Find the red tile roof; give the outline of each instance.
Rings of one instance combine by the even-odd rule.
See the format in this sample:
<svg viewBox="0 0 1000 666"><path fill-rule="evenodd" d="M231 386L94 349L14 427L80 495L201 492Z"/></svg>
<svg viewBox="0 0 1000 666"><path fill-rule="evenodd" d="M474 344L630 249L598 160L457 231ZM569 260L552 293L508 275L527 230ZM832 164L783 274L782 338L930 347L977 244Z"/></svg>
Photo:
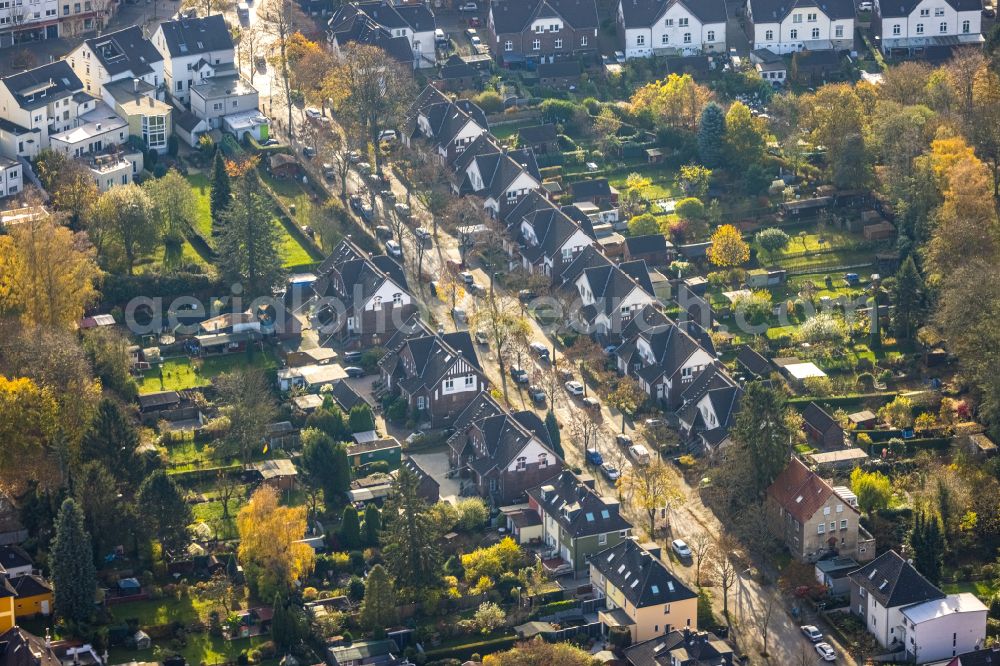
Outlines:
<svg viewBox="0 0 1000 666"><path fill-rule="evenodd" d="M810 470L797 458L793 458L768 489L768 495L779 505L801 523L805 522L835 494L832 487L816 474ZM856 512L854 507L849 508Z"/></svg>

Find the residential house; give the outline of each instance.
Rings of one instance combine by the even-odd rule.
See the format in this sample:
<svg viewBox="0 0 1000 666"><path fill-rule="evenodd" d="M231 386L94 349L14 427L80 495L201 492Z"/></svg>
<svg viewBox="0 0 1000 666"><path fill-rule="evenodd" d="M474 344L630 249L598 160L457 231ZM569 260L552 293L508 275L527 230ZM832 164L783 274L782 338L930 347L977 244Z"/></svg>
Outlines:
<svg viewBox="0 0 1000 666"><path fill-rule="evenodd" d="M404 132L404 141L409 143L413 137L421 137L428 142L443 164L450 164L460 155L481 135L488 132L489 126L484 112L475 104L469 100L460 100L452 101L435 87L428 84L410 107L408 115L411 119L411 126L408 134Z"/></svg>
<svg viewBox="0 0 1000 666"><path fill-rule="evenodd" d="M316 271L320 276L312 286L317 300L316 307L317 317L322 326L319 333L351 347L366 349L376 347L395 334L399 323L408 319L416 310L416 303L409 291L405 276L399 264L386 255L371 257L348 239L343 239Z"/></svg>
<svg viewBox="0 0 1000 666"><path fill-rule="evenodd" d="M95 96L103 96L105 85L122 80L130 84L136 79L145 84L143 93L162 100L164 87L164 58L149 39L145 37L140 26L129 27L86 40L66 56L67 62L82 82L85 91ZM104 97L109 106L114 104Z"/></svg>
<svg viewBox="0 0 1000 666"><path fill-rule="evenodd" d="M525 411L512 414L503 410L486 394L470 403L455 421L456 432L448 439L451 467L469 474L470 482L479 494L496 506L522 502L529 490L547 482L563 470L563 461L552 449L547 430L536 414Z"/></svg>
<svg viewBox="0 0 1000 666"><path fill-rule="evenodd" d="M854 41L855 8L853 0L831 0L822 4L811 0L794 1L790 0L747 0L746 16L752 30L752 50L766 49L778 54L785 54L803 50L814 51L830 50L835 51L852 50Z"/></svg>
<svg viewBox="0 0 1000 666"><path fill-rule="evenodd" d="M49 136L77 127L81 116L95 109L97 98L83 90L83 84L64 59L25 71L0 78L0 154L8 158L25 157L32 160L41 150L49 148Z"/></svg>
<svg viewBox="0 0 1000 666"><path fill-rule="evenodd" d="M793 457L767 490L769 506L778 517L778 527L784 542L793 557L801 561L812 562L829 555L851 557L860 562L867 562L875 556L874 539L860 526L860 511L817 474L809 469L797 458Z"/></svg>
<svg viewBox="0 0 1000 666"><path fill-rule="evenodd" d="M549 152L559 152L559 148L557 138L557 129L554 123L545 123L545 124L523 127L518 130L518 146L522 148L529 148L536 154L545 154Z"/></svg>
<svg viewBox="0 0 1000 666"><path fill-rule="evenodd" d="M617 11L618 46L625 54L626 59L654 56L689 56L710 53L724 53L726 49L726 31L727 13L725 0L706 0L702 2L684 2L680 0L619 0Z"/></svg>
<svg viewBox="0 0 1000 666"><path fill-rule="evenodd" d="M223 68L226 64L233 66L235 55L234 44L227 24L222 14L215 14L203 17L181 18L161 22L152 38L153 45L163 57L163 76L167 93L173 98L186 105L191 101L190 88L204 78L208 78L211 68Z"/></svg>
<svg viewBox="0 0 1000 666"><path fill-rule="evenodd" d="M28 573L9 578L10 585L15 591L15 615L17 619L34 617L39 615L46 616L51 614L54 601L53 590L50 584L39 576Z"/></svg>
<svg viewBox="0 0 1000 666"><path fill-rule="evenodd" d="M443 427L451 423L488 385L488 380L480 365L472 339L466 330L448 334L422 336L407 339L398 351L390 351L379 362L382 380L388 392L398 392L407 403L409 410L417 415L419 423L429 422L432 427Z"/></svg>
<svg viewBox="0 0 1000 666"><path fill-rule="evenodd" d="M13 196L23 191L23 174L22 165L16 160L0 155L0 198Z"/></svg>
<svg viewBox="0 0 1000 666"><path fill-rule="evenodd" d="M688 450L694 453L712 455L722 450L731 443L730 430L734 424L742 395L742 389L718 363L706 367L690 385L686 387L681 395L682 406L677 411L680 433L686 441Z"/></svg>
<svg viewBox="0 0 1000 666"><path fill-rule="evenodd" d="M987 607L971 593L945 594L929 582L907 561L894 550L889 550L849 575L851 582L851 612L857 615L882 647L899 655L899 659L922 664L951 658L981 647L985 642Z"/></svg>
<svg viewBox="0 0 1000 666"><path fill-rule="evenodd" d="M843 429L833 417L814 402L811 402L802 413L803 423L803 428L811 441L821 448L826 449L842 448L844 444L845 434Z"/></svg>
<svg viewBox="0 0 1000 666"><path fill-rule="evenodd" d="M21 547L11 544L0 545L0 575L9 578L23 575L30 574L34 571L33 563L29 555Z"/></svg>
<svg viewBox="0 0 1000 666"><path fill-rule="evenodd" d="M595 59L598 52L599 19L595 0L491 0L487 19L488 45L498 63L504 66L530 66L567 59Z"/></svg>
<svg viewBox="0 0 1000 666"><path fill-rule="evenodd" d="M619 202L619 193L617 189L610 185L606 178L599 178L573 182L570 186L570 191L574 202L588 201L598 207L617 206Z"/></svg>
<svg viewBox="0 0 1000 666"><path fill-rule="evenodd" d="M579 478L569 470L565 470L541 486L528 491L529 508L537 512L542 524L542 538L549 551L542 559L545 566L551 571L559 571L561 567L577 573L586 571L590 557L597 552L613 546L629 536L632 526L621 514L619 500L608 497L603 497L596 492L593 477Z"/></svg>
<svg viewBox="0 0 1000 666"><path fill-rule="evenodd" d="M831 596L849 596L851 585L849 574L861 567L854 559L837 557L829 559L820 560L815 563L814 570L817 582L825 587Z"/></svg>
<svg viewBox="0 0 1000 666"><path fill-rule="evenodd" d="M142 150L133 146L129 140L130 130L128 121L119 116L102 101L97 101L93 110L79 116L74 127L49 136L50 149L82 162L88 166L98 188L103 192L115 186L129 184L143 170L144 160Z"/></svg>
<svg viewBox="0 0 1000 666"><path fill-rule="evenodd" d="M773 87L778 87L784 84L788 76L788 68L785 59L781 56L768 49L758 49L751 52L750 59L761 78L770 83Z"/></svg>
<svg viewBox="0 0 1000 666"><path fill-rule="evenodd" d="M451 92L456 93L461 91L479 89L482 79L481 72L465 61L458 54L452 54L439 69L437 77L434 82L435 87L443 92Z"/></svg>
<svg viewBox="0 0 1000 666"><path fill-rule="evenodd" d="M391 471L399 467L402 459L402 449L398 440L390 436L381 438L369 439L350 443L347 448L347 456L352 469L356 470L361 467L377 462L385 462Z"/></svg>
<svg viewBox="0 0 1000 666"><path fill-rule="evenodd" d="M707 367L715 363L714 351L703 349L696 339L689 334L685 327L674 322L649 303L637 313L630 324L623 329L622 337L626 340L616 351L618 369L622 374L633 376L640 384L650 398L658 400L668 409L675 410L683 404L682 394Z"/></svg>
<svg viewBox="0 0 1000 666"><path fill-rule="evenodd" d="M63 37L68 38L102 28L120 4L113 0L81 0L76 2L53 0L39 0L29 3L25 3L15 0L0 7L0 50L20 45L29 48L32 43Z"/></svg>
<svg viewBox="0 0 1000 666"><path fill-rule="evenodd" d="M211 129L219 129L224 127L224 119L234 115L242 119L248 113L255 117L261 115L258 109L259 103L258 91L234 69L231 62L224 68L213 68L207 65L203 65L203 72L207 76L200 76L189 86L190 104L191 112L206 121Z"/></svg>
<svg viewBox="0 0 1000 666"><path fill-rule="evenodd" d="M348 382L341 379L334 382L331 387L329 394L336 404L345 414L349 414L354 407L361 405L367 405L371 406L358 392L354 390Z"/></svg>
<svg viewBox="0 0 1000 666"><path fill-rule="evenodd" d="M141 79L122 79L103 85L102 99L114 110L115 114L126 121L129 135L142 138L147 148L162 154L168 151L168 140L173 133L173 106L154 97L155 88Z"/></svg>
<svg viewBox="0 0 1000 666"><path fill-rule="evenodd" d="M530 149L509 150L500 146L492 135L485 135L477 138L467 146L463 153L455 158L452 164L453 178L453 188L457 194L474 194L483 199L483 206L494 219L504 220L531 191L540 188L541 178L533 153Z"/></svg>
<svg viewBox="0 0 1000 666"><path fill-rule="evenodd" d="M876 0L872 20L874 33L881 39L880 47L886 55L897 55L903 57L918 55L933 47L981 44L985 40L981 33L982 5L976 0Z"/></svg>
<svg viewBox="0 0 1000 666"><path fill-rule="evenodd" d="M440 484L410 456L403 456L400 466L405 468L416 477L418 481L417 488L417 494L430 504L436 503L440 498Z"/></svg>
<svg viewBox="0 0 1000 666"><path fill-rule="evenodd" d="M563 283L577 291L583 305L578 314L579 322L591 333L609 340L620 340L624 329L635 314L645 306L657 304L646 265L644 261L627 262L616 265L603 257L603 263L583 270L574 278L576 271L573 266L579 262L589 262L591 258L581 251L574 261L564 270Z"/></svg>
<svg viewBox="0 0 1000 666"><path fill-rule="evenodd" d="M4 646L0 653L0 666L63 666L61 661L51 647L51 641L47 638L40 638L17 626L10 625L0 630L0 645ZM0 598L0 628L6 625L2 609L4 599ZM3 594L2 588L0 594Z"/></svg>
<svg viewBox="0 0 1000 666"><path fill-rule="evenodd" d="M594 244L593 228L588 222L582 227L537 190L533 190L508 217L510 221L509 234L517 244L523 267L529 272L550 276L554 281L558 280L564 268L571 264L583 249Z"/></svg>
<svg viewBox="0 0 1000 666"><path fill-rule="evenodd" d="M355 641L347 645L339 645L327 647L326 652L327 662L332 666L366 666L370 664L380 666L390 666L403 663L396 655L398 648L394 640L388 639L373 641Z"/></svg>
<svg viewBox="0 0 1000 666"><path fill-rule="evenodd" d="M436 66L435 36L436 22L434 13L426 2L394 3L383 0L371 1L347 3L340 6L329 20L327 26L327 41L336 49L349 43L361 43L379 47L396 60L416 68L427 68Z"/></svg>
<svg viewBox="0 0 1000 666"><path fill-rule="evenodd" d="M633 644L660 637L674 630L697 629L697 594L673 575L660 558L659 552L646 549L631 537L607 549L599 552L590 558L590 577L595 595L605 601L606 608L599 611L598 616L605 628L623 627L629 631Z"/></svg>
<svg viewBox="0 0 1000 666"><path fill-rule="evenodd" d="M726 642L710 632L693 630L686 627L684 629L670 631L665 636L659 637L628 647L624 650L625 662L631 666L734 666L737 662L734 651Z"/></svg>
<svg viewBox="0 0 1000 666"><path fill-rule="evenodd" d="M674 256L672 243L662 234L647 234L649 235L632 236L625 238L624 256L623 261L631 261L642 260L649 266L654 267L665 266L672 262Z"/></svg>
<svg viewBox="0 0 1000 666"><path fill-rule="evenodd" d="M837 76L842 72L845 60L844 56L841 52L830 50L803 50L792 54L789 75L791 79L798 83L815 85L822 84Z"/></svg>

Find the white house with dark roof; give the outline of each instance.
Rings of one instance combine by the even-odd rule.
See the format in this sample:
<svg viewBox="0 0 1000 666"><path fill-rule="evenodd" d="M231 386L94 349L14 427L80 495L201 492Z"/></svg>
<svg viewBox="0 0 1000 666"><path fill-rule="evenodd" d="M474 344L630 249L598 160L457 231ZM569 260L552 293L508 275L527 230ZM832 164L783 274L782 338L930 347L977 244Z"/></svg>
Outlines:
<svg viewBox="0 0 1000 666"><path fill-rule="evenodd" d="M487 133L489 128L485 113L474 103L468 100L459 100L453 101L432 86L427 85L410 109L410 114L413 124L408 138L421 137L428 142L443 164L450 164L470 146L480 136Z"/></svg>
<svg viewBox="0 0 1000 666"><path fill-rule="evenodd" d="M163 58L163 76L168 94L185 105L190 102L190 87L201 80L220 74L220 70L227 69L227 73L235 73L235 48L228 27L222 13L204 17L183 18L161 22L152 38L153 44Z"/></svg>
<svg viewBox="0 0 1000 666"><path fill-rule="evenodd" d="M132 26L86 40L75 49L69 53L66 59L83 84L86 91L96 96L103 96L104 86L115 81L139 79L152 88L147 93L145 88L143 93L162 99L164 82L164 58L149 39L144 36L140 26ZM106 103L113 104L105 98Z"/></svg>
<svg viewBox="0 0 1000 666"><path fill-rule="evenodd" d="M952 47L962 45L979 45L985 40L981 32L982 5L978 0L875 0L873 26L881 41L880 47L887 56L896 53L904 56L916 54L928 47L937 46Z"/></svg>
<svg viewBox="0 0 1000 666"><path fill-rule="evenodd" d="M415 68L427 68L436 66L435 38L436 19L429 5L422 2L411 4L396 4L380 1L346 3L340 6L328 21L327 32L328 40L335 49L348 43L363 43L380 47L397 60L410 64Z"/></svg>
<svg viewBox="0 0 1000 666"><path fill-rule="evenodd" d="M657 304L647 269L644 261L628 262L615 265L602 255L584 252L578 252L576 259L564 270L563 280L570 283L579 296L582 306L578 314L579 321L589 332L605 337L610 340L620 340L622 332L634 315L648 305ZM575 263L589 266L577 272L574 268Z"/></svg>
<svg viewBox="0 0 1000 666"><path fill-rule="evenodd" d="M899 660L922 664L944 660L981 648L985 643L988 608L971 593L945 594L926 579L894 550L890 550L849 575L851 583L851 612L860 618L868 630L885 650L899 653Z"/></svg>
<svg viewBox="0 0 1000 666"><path fill-rule="evenodd" d="M698 2L679 0L619 0L617 11L618 43L627 59L639 57L664 56L688 56L709 53L723 53L726 49L726 31L727 13L725 0L705 0Z"/></svg>
<svg viewBox="0 0 1000 666"><path fill-rule="evenodd" d="M565 267L572 263L584 248L594 244L593 230L588 221L586 228L572 219L556 205L534 190L529 199L537 203L535 209L512 221L509 232L517 243L523 267L530 272L539 273L557 279Z"/></svg>
<svg viewBox="0 0 1000 666"><path fill-rule="evenodd" d="M746 10L747 18L752 27L752 49L766 49L778 54L785 54L799 51L852 50L854 43L855 9L853 0L824 0L818 3L811 0L747 0Z"/></svg>

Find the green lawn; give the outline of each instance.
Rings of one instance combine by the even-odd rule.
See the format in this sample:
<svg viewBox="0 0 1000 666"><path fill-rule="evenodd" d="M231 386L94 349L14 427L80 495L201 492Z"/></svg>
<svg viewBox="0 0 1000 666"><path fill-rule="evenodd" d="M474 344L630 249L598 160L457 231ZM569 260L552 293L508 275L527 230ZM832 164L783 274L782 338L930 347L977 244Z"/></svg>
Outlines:
<svg viewBox="0 0 1000 666"><path fill-rule="evenodd" d="M281 255L286 268L311 264L315 262L314 258L310 254L283 226L280 220L276 219L273 221L281 227L282 233Z"/></svg>
<svg viewBox="0 0 1000 666"><path fill-rule="evenodd" d="M270 353L256 350L251 360L245 353L238 353L222 356L210 357L196 361L185 357L167 359L162 363L163 380L159 379L159 371L156 367L146 371L139 383L139 393L149 393L167 390L181 390L209 385L214 377L237 367L254 367L267 371L274 370L278 366L275 359Z"/></svg>
<svg viewBox="0 0 1000 666"><path fill-rule="evenodd" d="M678 196L675 189L674 182L675 173L661 166L652 165L650 166L641 166L630 168L609 177L609 184L623 192L627 178L631 173L637 173L648 178L652 181L651 186L644 191L644 197L649 201L671 198Z"/></svg>
<svg viewBox="0 0 1000 666"><path fill-rule="evenodd" d="M176 648L170 640L155 641L149 650L129 650L123 647L109 649L109 657L112 663L149 662L160 662L166 657L178 653L185 657L188 663L195 665L204 664L208 665L228 663L235 663L236 659L242 651L247 651L268 641L269 636L240 639L228 642L221 638L213 637L206 632L186 635L186 645ZM272 666L279 662L275 659L260 662L259 666Z"/></svg>
<svg viewBox="0 0 1000 666"><path fill-rule="evenodd" d="M988 604L990 599L997 593L997 587L990 579L981 581L954 583L948 583L941 585L941 589L947 594L955 594L965 592L972 593L982 601Z"/></svg>
<svg viewBox="0 0 1000 666"><path fill-rule="evenodd" d="M318 225L316 217L325 215L320 205L313 202L311 194L299 181L291 179L277 179L262 171L261 178L290 211L294 206L293 223L301 226L311 226L315 229ZM302 245L285 226L281 220L275 220L281 226L283 234L281 251L285 267L301 266L313 263L319 259L311 255L307 248Z"/></svg>
<svg viewBox="0 0 1000 666"><path fill-rule="evenodd" d="M195 226L197 231L210 243L212 243L212 227L210 201L210 185L208 176L204 174L191 174L186 177L190 185L197 210L197 220Z"/></svg>

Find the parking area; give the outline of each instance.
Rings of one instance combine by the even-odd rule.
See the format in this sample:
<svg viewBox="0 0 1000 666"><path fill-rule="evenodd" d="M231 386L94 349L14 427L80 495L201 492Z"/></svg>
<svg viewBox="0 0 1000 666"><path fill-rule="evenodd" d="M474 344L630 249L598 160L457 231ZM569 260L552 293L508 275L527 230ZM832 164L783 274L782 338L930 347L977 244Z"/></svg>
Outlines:
<svg viewBox="0 0 1000 666"><path fill-rule="evenodd" d="M460 496L460 482L458 478L449 478L448 473L450 467L447 449L408 454L412 459L440 485L440 500L456 503Z"/></svg>

